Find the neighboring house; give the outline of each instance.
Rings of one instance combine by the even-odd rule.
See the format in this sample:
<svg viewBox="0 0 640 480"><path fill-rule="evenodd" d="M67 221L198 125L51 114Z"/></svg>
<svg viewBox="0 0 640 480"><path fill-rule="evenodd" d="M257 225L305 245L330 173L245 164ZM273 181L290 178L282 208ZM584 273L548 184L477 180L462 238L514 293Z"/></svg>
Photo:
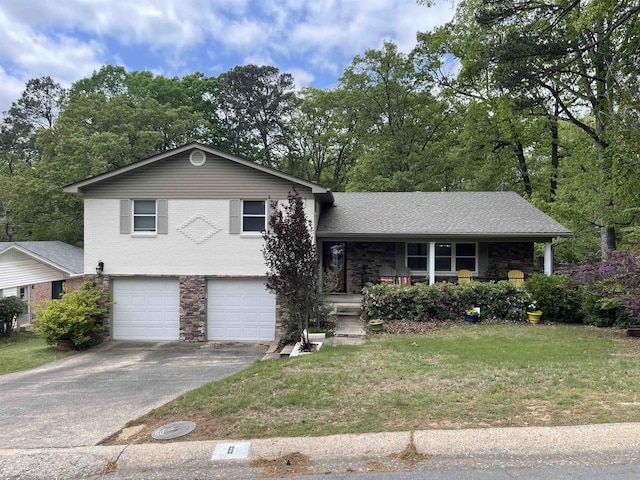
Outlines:
<svg viewBox="0 0 640 480"><path fill-rule="evenodd" d="M114 339L203 341L270 340L276 338L278 308L275 296L264 287L266 269L262 253L264 231L267 227L272 201L285 202L292 187L304 198L305 210L325 266L336 266L343 278L339 289L345 292L358 292L364 280L375 279L382 265L411 267L415 277L433 281L442 275L455 277L455 265L463 264L479 275L491 261L533 270L533 242L545 242L547 271L551 272L551 242L557 237L570 235L569 231L514 193L373 193L335 194L324 187L196 143L192 143L65 187L67 193L80 193L84 198L85 249L84 273L91 276L101 266L97 279L112 296L111 334Z"/></svg>
<svg viewBox="0 0 640 480"><path fill-rule="evenodd" d="M77 289L83 280L83 249L58 241L28 241L26 242L0 242L0 297L17 296L26 302L25 312L20 321L20 326L24 326L30 323L33 313L33 307L53 298L60 298L65 284L69 290Z"/></svg>

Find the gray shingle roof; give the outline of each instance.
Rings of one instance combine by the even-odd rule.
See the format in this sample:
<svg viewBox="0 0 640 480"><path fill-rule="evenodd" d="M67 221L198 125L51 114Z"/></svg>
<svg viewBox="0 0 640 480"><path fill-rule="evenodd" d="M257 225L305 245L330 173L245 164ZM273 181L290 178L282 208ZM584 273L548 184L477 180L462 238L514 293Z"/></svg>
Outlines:
<svg viewBox="0 0 640 480"><path fill-rule="evenodd" d="M420 235L441 236L570 236L572 232L514 192L359 192L355 193L334 193L335 204L320 217L317 234L322 237L346 235L353 236L361 235L365 236L376 235L384 236L399 235L416 236Z"/></svg>
<svg viewBox="0 0 640 480"><path fill-rule="evenodd" d="M58 241L36 241L28 242L0 242L0 253L11 247L17 247L34 256L49 262L59 269L64 271L71 275L81 275L84 270L84 260L83 249Z"/></svg>

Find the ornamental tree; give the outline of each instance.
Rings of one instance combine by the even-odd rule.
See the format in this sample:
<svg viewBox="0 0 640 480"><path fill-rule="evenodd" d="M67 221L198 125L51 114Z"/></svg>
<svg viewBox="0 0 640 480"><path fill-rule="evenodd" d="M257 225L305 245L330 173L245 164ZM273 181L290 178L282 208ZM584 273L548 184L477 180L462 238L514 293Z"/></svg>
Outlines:
<svg viewBox="0 0 640 480"><path fill-rule="evenodd" d="M302 338L303 330L308 329L310 319L319 319L323 304L319 289L318 255L311 234L312 225L305 215L303 199L295 189L289 192L287 205L282 209L273 201L271 206L273 211L268 223L268 229L263 235L265 242L263 253L268 271L266 287L277 295L282 303L287 330L283 340ZM302 341L304 349L310 349L309 339L305 337Z"/></svg>

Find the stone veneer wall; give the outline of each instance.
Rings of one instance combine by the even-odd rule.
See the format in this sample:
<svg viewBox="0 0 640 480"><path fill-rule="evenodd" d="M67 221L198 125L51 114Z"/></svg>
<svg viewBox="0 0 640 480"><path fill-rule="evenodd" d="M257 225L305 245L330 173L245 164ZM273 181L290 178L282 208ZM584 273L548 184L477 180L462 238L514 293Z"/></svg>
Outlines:
<svg viewBox="0 0 640 480"><path fill-rule="evenodd" d="M359 294L366 281L378 279L380 267L387 266L395 268L396 262L396 246L395 242L348 242L346 246L346 272L347 282L346 289L348 294Z"/></svg>
<svg viewBox="0 0 640 480"><path fill-rule="evenodd" d="M202 342L206 341L207 300L207 282L205 276L179 276L180 288L180 332L179 337L180 341L191 342Z"/></svg>
<svg viewBox="0 0 640 480"><path fill-rule="evenodd" d="M523 271L527 276L535 272L534 255L534 244L530 242L493 242L487 244L488 248L488 267L498 268L506 272L514 269Z"/></svg>

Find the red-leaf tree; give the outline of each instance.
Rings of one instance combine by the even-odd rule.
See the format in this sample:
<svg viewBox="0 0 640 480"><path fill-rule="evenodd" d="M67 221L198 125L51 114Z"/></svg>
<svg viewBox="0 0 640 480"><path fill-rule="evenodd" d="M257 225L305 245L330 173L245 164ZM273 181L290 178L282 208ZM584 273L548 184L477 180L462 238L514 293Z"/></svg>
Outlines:
<svg viewBox="0 0 640 480"><path fill-rule="evenodd" d="M311 234L312 225L304 213L304 200L294 188L288 195L288 203L283 210L277 207L276 201L272 203L273 213L270 218L268 231L263 234L265 241L263 253L268 271L266 287L277 295L282 303L287 330L284 340L301 338L304 329L308 329L309 319L318 319L323 307L323 303L319 288L318 256ZM310 346L306 336L302 341L304 350Z"/></svg>

